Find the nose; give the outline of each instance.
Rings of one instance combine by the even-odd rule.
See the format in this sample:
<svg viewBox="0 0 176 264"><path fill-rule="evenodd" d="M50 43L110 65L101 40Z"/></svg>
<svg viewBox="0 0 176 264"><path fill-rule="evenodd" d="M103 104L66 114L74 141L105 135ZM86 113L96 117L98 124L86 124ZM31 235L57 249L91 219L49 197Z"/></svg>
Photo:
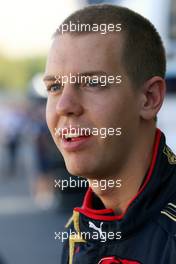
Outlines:
<svg viewBox="0 0 176 264"><path fill-rule="evenodd" d="M71 116L69 115L77 116L81 115L83 111L83 108L81 104L81 99L79 95L79 91L73 86L70 84L65 84L62 93L59 97L56 106L56 111L58 115L63 116Z"/></svg>

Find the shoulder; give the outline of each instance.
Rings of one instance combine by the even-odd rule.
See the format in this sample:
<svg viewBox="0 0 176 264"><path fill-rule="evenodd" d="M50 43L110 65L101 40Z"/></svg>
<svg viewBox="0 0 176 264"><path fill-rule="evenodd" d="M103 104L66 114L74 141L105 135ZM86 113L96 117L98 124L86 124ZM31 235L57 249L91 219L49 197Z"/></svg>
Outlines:
<svg viewBox="0 0 176 264"><path fill-rule="evenodd" d="M174 197L167 202L167 203L160 212L157 223L161 226L162 230L163 229L169 234L167 235L173 236L176 242L176 193Z"/></svg>

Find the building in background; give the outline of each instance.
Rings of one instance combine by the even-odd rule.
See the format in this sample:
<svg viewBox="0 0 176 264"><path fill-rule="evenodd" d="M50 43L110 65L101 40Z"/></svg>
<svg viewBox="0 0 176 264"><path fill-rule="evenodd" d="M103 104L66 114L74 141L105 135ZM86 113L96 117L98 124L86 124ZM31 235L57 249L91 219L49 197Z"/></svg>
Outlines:
<svg viewBox="0 0 176 264"><path fill-rule="evenodd" d="M88 4L98 4L103 3L107 3L111 4L109 3L113 4L113 3L117 4L118 1L114 0L108 0L110 1L102 0L87 0Z"/></svg>

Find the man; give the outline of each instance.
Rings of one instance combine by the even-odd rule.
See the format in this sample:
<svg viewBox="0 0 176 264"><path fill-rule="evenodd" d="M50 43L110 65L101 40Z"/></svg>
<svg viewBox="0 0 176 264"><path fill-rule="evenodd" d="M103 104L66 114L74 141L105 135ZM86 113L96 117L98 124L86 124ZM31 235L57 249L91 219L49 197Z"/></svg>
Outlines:
<svg viewBox="0 0 176 264"><path fill-rule="evenodd" d="M75 208L73 212L73 220L68 227L69 239L65 242L61 264L81 264L110 264L114 263L171 264L176 264L176 157L166 145L164 135L156 126L156 116L163 102L166 88L165 81L165 54L162 42L155 28L148 20L128 9L111 5L94 5L75 12L65 20L55 33L53 43L49 53L44 80L48 91L48 97L46 113L47 123L55 143L63 155L67 168L70 173L87 179L90 185L81 208ZM96 129L100 132L103 127L109 134L103 138L100 133L94 133ZM107 182L106 188L101 188L102 180ZM67 78L72 76L76 78Z"/></svg>

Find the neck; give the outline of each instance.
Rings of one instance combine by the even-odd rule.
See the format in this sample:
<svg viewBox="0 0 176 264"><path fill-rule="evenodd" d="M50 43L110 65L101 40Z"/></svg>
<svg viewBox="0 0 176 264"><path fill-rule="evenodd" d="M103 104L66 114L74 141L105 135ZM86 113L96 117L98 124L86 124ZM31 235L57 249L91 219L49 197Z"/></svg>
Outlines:
<svg viewBox="0 0 176 264"><path fill-rule="evenodd" d="M135 147L134 151L132 151L130 156L125 164L121 169L121 171L118 171L117 175L110 175L107 179L112 179L116 183L120 178L121 182L121 186L116 185L113 187L108 184L108 180L106 184L107 188L101 188L101 183L94 187L92 183L93 179L89 180L90 185L94 192L101 200L106 208L112 208L116 214L123 214L127 207L130 200L136 195L140 188L144 180L146 173L149 168L151 162L156 129L149 133L140 133L148 136L143 138L138 138L138 142Z"/></svg>

